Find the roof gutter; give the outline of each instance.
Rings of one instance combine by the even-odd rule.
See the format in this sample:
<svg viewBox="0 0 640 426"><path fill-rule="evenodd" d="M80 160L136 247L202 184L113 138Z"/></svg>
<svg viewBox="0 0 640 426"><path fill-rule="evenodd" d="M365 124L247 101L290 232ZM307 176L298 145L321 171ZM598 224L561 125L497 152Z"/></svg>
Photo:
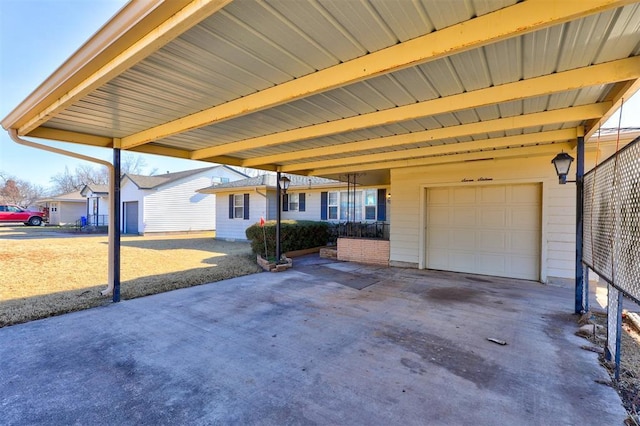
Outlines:
<svg viewBox="0 0 640 426"><path fill-rule="evenodd" d="M115 168L110 162L92 157L61 149L29 141L20 138L16 129L10 128L8 131L10 137L17 144L46 151L91 162L102 165L108 168L109 172L109 179L110 193L114 194L115 172ZM108 228L108 242L109 246L108 255L108 279L107 288L100 292L103 295L113 295L115 270L115 228L116 226L114 214L110 214Z"/></svg>

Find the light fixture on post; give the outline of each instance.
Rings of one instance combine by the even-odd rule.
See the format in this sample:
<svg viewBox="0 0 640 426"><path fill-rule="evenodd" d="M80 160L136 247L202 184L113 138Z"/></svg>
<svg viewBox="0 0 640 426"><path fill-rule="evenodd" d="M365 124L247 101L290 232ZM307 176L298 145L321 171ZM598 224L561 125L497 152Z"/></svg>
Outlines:
<svg viewBox="0 0 640 426"><path fill-rule="evenodd" d="M282 190L285 195L290 185L290 180L287 176L283 176L279 178L279 182Z"/></svg>
<svg viewBox="0 0 640 426"><path fill-rule="evenodd" d="M559 184L565 184L568 182L576 182L574 181L567 181L566 177L569 172L570 166L574 159L567 153L562 152L557 154L551 162L553 163L557 173L559 180Z"/></svg>
<svg viewBox="0 0 640 426"><path fill-rule="evenodd" d="M276 175L277 184L276 191L277 204L276 225L276 263L280 263L281 255L281 243L280 239L281 229L281 221L282 199L282 193L286 194L290 184L290 179L285 176L281 176L281 173L278 171Z"/></svg>
<svg viewBox="0 0 640 426"><path fill-rule="evenodd" d="M574 313L581 314L589 310L589 290L588 275L588 267L583 262L583 233L584 229L583 218L584 188L584 173L585 153L584 132L584 128L579 128L576 146L577 155L576 170L576 180L569 181L566 178L574 158L568 154L563 152L556 155L552 161L559 179L559 184L566 184L567 182L576 183L576 213L575 217L576 221L575 248L575 296Z"/></svg>

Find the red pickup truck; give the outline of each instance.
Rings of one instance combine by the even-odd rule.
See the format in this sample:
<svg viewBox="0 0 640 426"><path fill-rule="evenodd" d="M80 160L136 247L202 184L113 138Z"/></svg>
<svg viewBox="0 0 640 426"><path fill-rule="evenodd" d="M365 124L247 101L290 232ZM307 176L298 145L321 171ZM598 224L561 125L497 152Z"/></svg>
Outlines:
<svg viewBox="0 0 640 426"><path fill-rule="evenodd" d="M26 210L14 205L0 205L0 223L13 222L21 222L27 225L36 226L40 226L45 220L43 212Z"/></svg>

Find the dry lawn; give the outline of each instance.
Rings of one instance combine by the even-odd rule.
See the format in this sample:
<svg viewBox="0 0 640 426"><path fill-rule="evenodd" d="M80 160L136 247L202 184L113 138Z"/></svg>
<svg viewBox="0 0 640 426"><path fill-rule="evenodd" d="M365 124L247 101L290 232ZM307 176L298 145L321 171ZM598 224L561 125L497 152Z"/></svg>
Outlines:
<svg viewBox="0 0 640 426"><path fill-rule="evenodd" d="M106 235L74 235L59 229L21 226L9 227L4 225L0 227L0 269L2 276L0 283L0 327L110 303L111 298L99 295L107 284L107 265L108 247ZM237 243L214 240L214 232L197 234L162 236L123 236L121 240L121 299L129 299L157 293L216 281L228 278L259 272L248 243Z"/></svg>

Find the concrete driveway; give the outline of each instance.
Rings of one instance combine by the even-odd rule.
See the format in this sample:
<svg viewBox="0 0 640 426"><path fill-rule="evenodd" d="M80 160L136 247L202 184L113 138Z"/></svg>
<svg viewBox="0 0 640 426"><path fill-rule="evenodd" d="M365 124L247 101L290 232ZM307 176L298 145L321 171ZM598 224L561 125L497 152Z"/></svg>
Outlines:
<svg viewBox="0 0 640 426"><path fill-rule="evenodd" d="M376 267L326 261L313 256L295 262L294 269L281 273L262 273L0 329L0 423L4 425L43 424L123 425L132 424L207 424L472 425L620 425L627 416L613 388L595 382L609 380L596 355L579 347L588 342L575 336L576 318L570 314L573 304L572 290L532 282L440 272ZM488 341L487 337L507 341L504 346Z"/></svg>

